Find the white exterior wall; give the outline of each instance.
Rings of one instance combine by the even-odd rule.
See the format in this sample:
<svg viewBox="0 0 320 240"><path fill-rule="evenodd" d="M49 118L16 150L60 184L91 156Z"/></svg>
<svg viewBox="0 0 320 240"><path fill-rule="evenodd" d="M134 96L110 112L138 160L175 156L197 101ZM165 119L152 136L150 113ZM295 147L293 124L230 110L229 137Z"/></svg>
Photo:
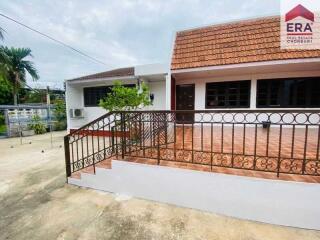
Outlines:
<svg viewBox="0 0 320 240"><path fill-rule="evenodd" d="M101 116L106 113L106 110L100 107L84 107L84 101L83 88L88 87L102 86L101 83L95 85L89 84L91 85L85 84L71 84L67 81L66 88L67 115L68 126L68 130L73 129L77 129ZM145 108L145 110L164 110L166 107L166 81L158 81L156 82L145 82L149 87L150 93L154 93L154 100L153 105ZM84 109L84 118L74 119L70 119L70 110L75 108L80 108ZM132 80L130 81L126 81L126 83L135 83L137 82ZM109 83L103 85L112 85L112 81Z"/></svg>
<svg viewBox="0 0 320 240"><path fill-rule="evenodd" d="M261 74L257 73L240 74L213 76L215 77L197 77L193 78L189 77L176 77L176 85L183 84L195 84L195 110L206 110L205 105L206 83L211 82L237 81L240 80L251 80L251 85L250 108L244 108L247 109L256 109L256 91L258 79L284 78L297 77L307 77L320 76L320 71L303 71L286 71L270 73L265 73ZM89 87L105 85L112 85L113 80L108 81L96 80L95 84L89 81L73 83L67 81L67 89L66 93L68 114L68 129L73 128L78 128L106 113L105 110L99 107L84 107L83 90L84 87ZM145 110L170 110L171 102L176 100L171 98L171 75L167 73L164 73L164 68L161 68L161 65L148 65L135 68L136 77L147 83L150 89L150 93L154 94L154 99L153 106L146 107ZM69 108L84 108L84 119L69 119ZM123 82L128 83L136 83L136 79L122 79Z"/></svg>
<svg viewBox="0 0 320 240"><path fill-rule="evenodd" d="M320 71L310 71L304 72L288 72L276 73L258 74L236 75L224 76L205 78L199 78L187 79L189 78L182 79L176 78L176 85L183 84L195 84L195 110L211 110L205 108L206 84L206 83L215 82L235 81L242 80L251 80L251 88L250 105L250 109L263 109L261 108L256 108L256 91L257 83L258 79L284 78L297 77L311 77L320 76ZM233 109L238 109L236 108L230 108ZM248 107L244 109L249 109ZM222 108L225 109L227 108Z"/></svg>
<svg viewBox="0 0 320 240"><path fill-rule="evenodd" d="M167 203L185 207L193 208L239 218L269 223L295 227L314 229L320 230L320 208L316 206L320 199L320 185L316 183L288 182L287 181L263 179L191 170L150 165L112 160L112 169L96 168L96 175L81 173L81 179L68 178L68 183L90 188Z"/></svg>
<svg viewBox="0 0 320 240"><path fill-rule="evenodd" d="M66 96L67 110L67 114L68 130L80 128L80 127L93 120L106 113L107 112L103 109L99 107L84 107L84 101L83 90L84 86L79 85L75 85L69 84L67 81L66 88ZM79 108L84 109L84 118L78 118L71 119L70 116L70 109L74 109L75 108Z"/></svg>
<svg viewBox="0 0 320 240"><path fill-rule="evenodd" d="M172 102L171 95L171 76L169 73L166 77L166 86L165 84L166 93L165 97L166 101L166 108L164 109L169 110L171 109L171 100Z"/></svg>
<svg viewBox="0 0 320 240"><path fill-rule="evenodd" d="M161 64L159 63L157 64L150 64L135 66L134 73L135 76L144 76L162 74L167 73L169 66L165 64Z"/></svg>
<svg viewBox="0 0 320 240"><path fill-rule="evenodd" d="M146 64L148 65L135 66L135 76L139 77L143 81L149 86L150 93L154 93L154 100L153 105L145 108L145 110L161 110L170 109L170 91L171 77L168 73L169 66L166 64Z"/></svg>
<svg viewBox="0 0 320 240"><path fill-rule="evenodd" d="M66 81L66 93L67 115L68 130L73 129L77 129L101 116L107 111L100 107L84 107L84 101L83 88L88 87L108 86L113 85L114 80L120 80L124 84L137 84L137 80L139 79L144 82L149 86L150 93L154 93L154 100L153 105L145 108L145 110L159 110L170 109L170 83L171 78L168 72L169 67L165 64L147 64L149 65L134 66L134 76L120 77L116 77L101 79L75 80L70 80ZM76 119L70 119L70 110L75 108L80 108L84 109L84 118ZM167 87L168 91L165 91Z"/></svg>
<svg viewBox="0 0 320 240"><path fill-rule="evenodd" d="M165 110L166 108L166 85L165 81L161 81L157 82L150 82L146 84L149 86L150 93L154 94L154 100L153 105L149 106L146 107L145 110Z"/></svg>

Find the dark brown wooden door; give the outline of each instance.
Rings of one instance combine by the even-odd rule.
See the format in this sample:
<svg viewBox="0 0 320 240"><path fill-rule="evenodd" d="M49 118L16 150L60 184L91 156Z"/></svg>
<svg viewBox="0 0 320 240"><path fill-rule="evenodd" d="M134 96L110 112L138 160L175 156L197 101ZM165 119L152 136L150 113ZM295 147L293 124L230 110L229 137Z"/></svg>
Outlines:
<svg viewBox="0 0 320 240"><path fill-rule="evenodd" d="M184 85L177 85L176 88L176 110L194 110L195 92L195 85L193 84L188 84ZM184 122L185 123L193 123L194 121L194 114L192 113L179 113L181 114L177 114L177 122L180 123Z"/></svg>

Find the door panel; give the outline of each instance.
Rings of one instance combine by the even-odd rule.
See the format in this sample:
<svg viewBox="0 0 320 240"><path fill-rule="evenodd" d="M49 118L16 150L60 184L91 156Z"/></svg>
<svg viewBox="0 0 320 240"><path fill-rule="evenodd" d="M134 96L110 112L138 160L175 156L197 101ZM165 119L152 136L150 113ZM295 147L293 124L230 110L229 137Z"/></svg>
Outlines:
<svg viewBox="0 0 320 240"><path fill-rule="evenodd" d="M195 92L195 85L193 84L187 84L185 85L177 85L176 88L176 109L179 110L194 110ZM179 113L181 114L177 114L176 118L178 123L183 123L181 122L188 123L193 123L194 121L194 114L192 113Z"/></svg>

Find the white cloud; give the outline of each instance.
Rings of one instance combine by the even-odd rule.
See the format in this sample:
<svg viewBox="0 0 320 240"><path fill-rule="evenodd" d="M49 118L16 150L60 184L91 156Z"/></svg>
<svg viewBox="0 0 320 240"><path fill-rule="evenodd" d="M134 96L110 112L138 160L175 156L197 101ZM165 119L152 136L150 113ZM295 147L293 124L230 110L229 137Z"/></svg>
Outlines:
<svg viewBox="0 0 320 240"><path fill-rule="evenodd" d="M61 82L65 79L117 67L156 62L167 62L171 46L172 34L176 30L218 22L261 15L272 15L279 12L279 5L277 0L262 1L254 0L227 0L223 1L217 0L173 0L169 1L157 0L150 1L140 0L94 0L90 1L68 0L62 1L40 0L32 0L24 1L13 0L9 1L0 1L1 12L54 37L81 50L86 53L105 62L107 66L97 64L53 42L0 17L0 26L7 31L4 44L11 46L28 47L32 49L35 58L33 60L38 68L41 77L40 81Z"/></svg>

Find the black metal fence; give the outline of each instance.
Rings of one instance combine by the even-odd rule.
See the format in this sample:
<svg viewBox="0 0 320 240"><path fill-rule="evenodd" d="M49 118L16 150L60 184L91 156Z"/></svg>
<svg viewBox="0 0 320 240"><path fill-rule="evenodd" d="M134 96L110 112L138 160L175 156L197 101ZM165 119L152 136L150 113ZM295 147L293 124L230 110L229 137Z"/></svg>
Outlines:
<svg viewBox="0 0 320 240"><path fill-rule="evenodd" d="M95 165L102 161L113 157L131 159L154 159L158 165L164 162L171 162L206 166L270 172L274 172L278 177L281 173L292 174L320 176L319 152L320 136L320 111L300 111L294 110L290 111L276 110L257 111L251 110L236 111L228 110L218 110L216 111L145 111L111 112L86 125L65 137L66 165L67 176L84 168L92 167L95 172Z"/></svg>

